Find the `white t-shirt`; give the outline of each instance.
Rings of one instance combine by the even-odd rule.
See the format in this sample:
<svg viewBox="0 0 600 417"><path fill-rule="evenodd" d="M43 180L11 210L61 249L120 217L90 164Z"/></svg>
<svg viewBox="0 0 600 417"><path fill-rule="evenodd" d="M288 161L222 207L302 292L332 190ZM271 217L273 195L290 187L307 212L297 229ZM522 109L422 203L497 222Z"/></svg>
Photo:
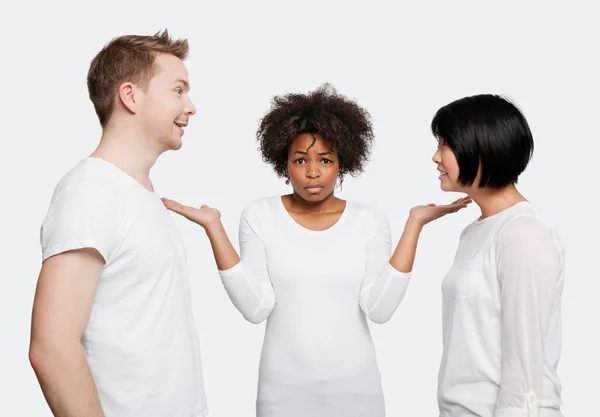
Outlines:
<svg viewBox="0 0 600 417"><path fill-rule="evenodd" d="M245 208L241 218L239 236L242 261L230 269L220 272L224 286L233 303L248 321L258 323L267 319L266 329L260 364L257 403L257 417L381 417L385 414L380 375L366 317L381 323L389 320L404 296L410 275L395 270L389 263L391 252L391 234L387 217L377 209L348 201L341 217L332 227L324 231L311 231L298 224L285 209L280 196L257 199Z"/></svg>
<svg viewBox="0 0 600 417"><path fill-rule="evenodd" d="M441 417L561 417L561 384L556 371L561 351L561 300L564 278L564 250L554 226L544 218L539 209L527 202L521 202L502 212L471 224L463 231L453 265L442 283L443 305L443 330L444 350L440 368L438 398Z"/></svg>
<svg viewBox="0 0 600 417"><path fill-rule="evenodd" d="M42 260L65 251L87 247L97 249L106 262L102 271L88 324L83 335L82 344L106 417L200 417L208 414L203 383L198 336L191 305L185 248L170 215L157 194L148 191L134 179L107 161L91 157L83 160L64 176L57 186L41 229Z"/></svg>

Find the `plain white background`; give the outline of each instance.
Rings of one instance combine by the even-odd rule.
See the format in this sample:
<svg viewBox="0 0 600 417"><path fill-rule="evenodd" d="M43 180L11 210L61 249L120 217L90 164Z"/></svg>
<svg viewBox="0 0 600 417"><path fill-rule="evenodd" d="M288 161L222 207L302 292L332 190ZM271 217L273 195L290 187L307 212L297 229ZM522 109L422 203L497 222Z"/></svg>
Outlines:
<svg viewBox="0 0 600 417"><path fill-rule="evenodd" d="M150 174L160 194L191 205L209 204L221 209L226 229L237 246L237 225L242 208L252 199L290 191L262 162L255 138L256 129L274 94L306 92L326 81L370 110L377 137L371 161L361 178L347 178L340 197L375 204L388 213L396 242L409 209L416 204L449 202L459 196L440 192L432 155L436 147L428 126L436 109L459 97L486 92L505 94L517 102L528 119L535 138L535 154L520 182L521 191L558 223L566 247L568 267L564 297L564 347L559 372L563 382L564 414L569 417L596 415L600 373L598 235L600 231L596 199L600 151L598 129L599 99L598 25L590 3L570 2L560 5L543 2L439 2L283 2L123 2L43 2L2 5L1 125L0 176L2 195L0 223L0 416L46 417L51 415L27 358L31 309L40 262L39 232L54 186L64 173L96 147L101 132L85 85L90 60L110 38L128 33L151 34L166 27L176 36L189 38L192 54L187 62L197 114L191 119L181 151L164 154ZM441 280L452 261L461 229L480 214L474 206L428 225L422 235L410 289L393 319L388 324L371 326L383 380L389 416L436 416L437 369L441 353ZM247 324L229 301L220 282L205 234L199 227L177 217L177 224L187 244L195 313L200 336L207 395L212 416L253 416L258 364L265 325Z"/></svg>

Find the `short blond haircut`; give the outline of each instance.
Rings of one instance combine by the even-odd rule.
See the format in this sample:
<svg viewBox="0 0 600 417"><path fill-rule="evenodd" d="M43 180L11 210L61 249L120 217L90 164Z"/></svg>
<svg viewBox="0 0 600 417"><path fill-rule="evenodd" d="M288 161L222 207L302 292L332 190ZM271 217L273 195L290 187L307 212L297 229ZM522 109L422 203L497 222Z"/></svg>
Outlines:
<svg viewBox="0 0 600 417"><path fill-rule="evenodd" d="M87 82L89 94L102 127L106 126L114 110L115 99L119 86L125 82L131 82L145 89L156 72L156 58L159 53L171 54L182 60L187 57L189 48L187 39L173 40L166 29L152 36L130 35L121 36L113 39L95 56L91 63L87 78Z"/></svg>

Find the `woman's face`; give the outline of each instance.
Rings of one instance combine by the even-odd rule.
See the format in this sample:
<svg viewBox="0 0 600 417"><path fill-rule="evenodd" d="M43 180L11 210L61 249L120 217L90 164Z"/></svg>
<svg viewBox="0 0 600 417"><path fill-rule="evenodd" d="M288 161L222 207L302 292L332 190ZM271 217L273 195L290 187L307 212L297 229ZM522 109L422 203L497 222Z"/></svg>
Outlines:
<svg viewBox="0 0 600 417"><path fill-rule="evenodd" d="M438 138L438 146L436 151L432 158L433 162L437 164L437 168L441 175L439 176L441 189L444 191L465 192L465 187L458 181L459 173L459 166L455 156L450 147L446 144L442 138Z"/></svg>
<svg viewBox="0 0 600 417"><path fill-rule="evenodd" d="M290 147L288 156L287 171L289 179L295 193L303 199L310 202L319 202L323 200L333 193L339 173L339 161L337 152L330 148L329 143L318 134L310 134L306 133L300 135L295 138Z"/></svg>

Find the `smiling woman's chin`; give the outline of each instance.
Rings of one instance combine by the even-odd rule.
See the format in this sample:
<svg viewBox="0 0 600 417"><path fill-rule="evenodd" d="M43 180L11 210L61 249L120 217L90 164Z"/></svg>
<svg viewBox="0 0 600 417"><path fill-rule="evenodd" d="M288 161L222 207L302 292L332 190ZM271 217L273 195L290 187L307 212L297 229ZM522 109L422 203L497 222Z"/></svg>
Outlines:
<svg viewBox="0 0 600 417"><path fill-rule="evenodd" d="M182 148L182 140L179 136L178 138L171 138L166 145L167 145L168 150L178 150Z"/></svg>

